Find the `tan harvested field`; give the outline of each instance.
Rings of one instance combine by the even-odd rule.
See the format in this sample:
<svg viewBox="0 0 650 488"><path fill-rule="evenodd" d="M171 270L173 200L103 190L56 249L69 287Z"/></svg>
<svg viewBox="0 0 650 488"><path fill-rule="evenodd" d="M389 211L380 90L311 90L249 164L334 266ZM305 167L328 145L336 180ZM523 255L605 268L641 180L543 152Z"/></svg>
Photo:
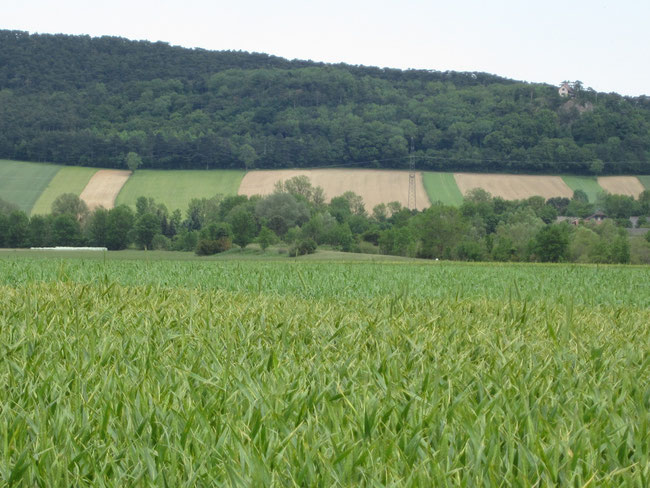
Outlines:
<svg viewBox="0 0 650 488"><path fill-rule="evenodd" d="M482 188L494 196L498 196L508 200L524 199L533 196L541 196L547 199L553 197L572 197L573 192L569 186L565 184L561 177L557 176L492 174L481 174L455 173L455 179L460 190L463 195L475 188Z"/></svg>
<svg viewBox="0 0 650 488"><path fill-rule="evenodd" d="M131 174L129 170L98 170L91 178L79 197L88 205L91 210L100 206L109 209L114 207L115 200L121 189L128 179Z"/></svg>
<svg viewBox="0 0 650 488"><path fill-rule="evenodd" d="M273 192L275 183L281 180L285 181L295 176L304 175L308 177L313 185L322 187L328 200L341 195L347 191L352 191L363 198L366 210L372 211L373 207L381 203L388 203L394 201L400 202L403 206L407 206L408 202L409 175L408 171L392 170L344 169L316 169L314 170L264 170L248 172L244 177L238 191L239 195L267 195ZM423 185L421 173L416 173L416 192L417 208L421 210L429 207L430 203Z"/></svg>
<svg viewBox="0 0 650 488"><path fill-rule="evenodd" d="M645 189L641 182L635 176L609 176L605 177L597 177L598 184L606 191L612 194L628 195L637 198Z"/></svg>

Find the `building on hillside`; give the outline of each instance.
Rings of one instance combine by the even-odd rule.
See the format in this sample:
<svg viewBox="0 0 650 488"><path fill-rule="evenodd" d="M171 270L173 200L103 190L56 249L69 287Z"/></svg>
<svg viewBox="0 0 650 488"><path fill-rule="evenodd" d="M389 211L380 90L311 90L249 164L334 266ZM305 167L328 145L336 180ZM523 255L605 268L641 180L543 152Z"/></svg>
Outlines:
<svg viewBox="0 0 650 488"><path fill-rule="evenodd" d="M577 226L580 222L580 218L576 217L563 216L559 216L556 218L556 222L558 223L562 222L566 222L571 225Z"/></svg>
<svg viewBox="0 0 650 488"><path fill-rule="evenodd" d="M594 222L599 224L603 222L607 217L603 212L599 211L598 211L593 214L585 218L584 220L588 222Z"/></svg>
<svg viewBox="0 0 650 488"><path fill-rule="evenodd" d="M571 97L575 94L573 89L568 82L563 82L560 86L558 90L559 95L562 97Z"/></svg>

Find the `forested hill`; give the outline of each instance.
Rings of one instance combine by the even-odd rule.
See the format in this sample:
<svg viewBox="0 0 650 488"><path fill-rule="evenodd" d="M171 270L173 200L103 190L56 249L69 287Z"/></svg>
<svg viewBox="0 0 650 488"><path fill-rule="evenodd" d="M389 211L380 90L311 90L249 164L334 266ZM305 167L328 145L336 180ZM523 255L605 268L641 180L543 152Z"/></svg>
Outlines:
<svg viewBox="0 0 650 488"><path fill-rule="evenodd" d="M555 86L517 82L489 74L386 69L288 60L264 54L207 51L112 37L37 35L16 31L0 31L0 158L123 168L128 152L139 154L144 168L266 168L353 165L372 167L406 167L411 139L419 169L528 172L607 173L650 173L650 98L597 93L576 84L573 98L561 98Z"/></svg>

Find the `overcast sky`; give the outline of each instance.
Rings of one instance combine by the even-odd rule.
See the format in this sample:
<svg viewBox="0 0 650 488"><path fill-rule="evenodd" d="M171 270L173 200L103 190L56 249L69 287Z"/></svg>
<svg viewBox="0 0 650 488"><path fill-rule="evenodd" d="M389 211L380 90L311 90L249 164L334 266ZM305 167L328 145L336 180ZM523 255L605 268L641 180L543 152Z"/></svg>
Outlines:
<svg viewBox="0 0 650 488"><path fill-rule="evenodd" d="M93 36L112 35L138 40L164 41L174 45L219 50L240 50L269 53L283 57L384 67L487 72L519 80L557 84L565 80L579 80L598 91L617 92L626 95L650 95L650 0L602 1L598 0L536 1L523 0L463 1L404 0L400 1L360 0L299 1L295 0L243 0L125 1L95 2L91 0L10 0L3 3L0 28L42 33L86 34Z"/></svg>

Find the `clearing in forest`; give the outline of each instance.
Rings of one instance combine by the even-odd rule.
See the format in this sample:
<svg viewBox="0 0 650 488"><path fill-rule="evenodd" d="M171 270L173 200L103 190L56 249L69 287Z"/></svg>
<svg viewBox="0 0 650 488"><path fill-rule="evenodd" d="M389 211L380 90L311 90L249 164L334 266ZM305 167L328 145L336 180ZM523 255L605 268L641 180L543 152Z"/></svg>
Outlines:
<svg viewBox="0 0 650 488"><path fill-rule="evenodd" d="M519 175L501 174L482 174L456 173L455 178L459 188L463 195L475 188L481 188L489 192L492 196L499 197L509 200L525 199L534 196L541 196L547 199L553 197L572 197L573 193L572 189L558 176Z"/></svg>
<svg viewBox="0 0 650 488"><path fill-rule="evenodd" d="M645 189L643 185L636 176L608 176L604 177L598 177L598 184L606 191L613 194L628 195L637 198Z"/></svg>
<svg viewBox="0 0 650 488"><path fill-rule="evenodd" d="M290 170L268 170L252 171L246 174L239 189L239 195L267 195L273 193L276 182L281 180L285 181L295 176L305 175L309 178L313 186L321 186L328 201L348 191L352 191L362 197L367 211L371 212L376 205L396 201L406 207L408 203L409 172L401 170L338 169L320 169L306 170L294 169ZM418 172L416 176L416 186L417 208L421 210L431 206L422 181L422 174Z"/></svg>
<svg viewBox="0 0 650 488"><path fill-rule="evenodd" d="M60 170L61 166L52 164L34 163L20 161L0 160L0 199L4 200L15 205L21 210L28 214L30 213L36 201L55 175Z"/></svg>
<svg viewBox="0 0 650 488"><path fill-rule="evenodd" d="M75 194L79 196L87 185L92 176L99 170L97 168L93 168L73 166L65 166L59 170L49 183L34 205L31 212L32 215L44 215L50 213L52 204L56 198L62 194L71 193Z"/></svg>
<svg viewBox="0 0 650 488"><path fill-rule="evenodd" d="M423 185L431 202L440 202L446 205L460 206L463 201L463 196L457 184L453 173L435 172L423 172Z"/></svg>
<svg viewBox="0 0 650 488"><path fill-rule="evenodd" d="M116 203L134 206L138 197L142 196L153 198L156 202L165 204L170 212L179 209L184 212L187 208L190 201L195 198L211 198L218 194L229 195L236 195L245 171L239 170L138 170L129 179L120 192Z"/></svg>
<svg viewBox="0 0 650 488"><path fill-rule="evenodd" d="M596 176L562 176L563 181L570 187L572 191L581 190L585 192L590 202L594 203L600 193L603 193L603 188L599 185Z"/></svg>
<svg viewBox="0 0 650 488"><path fill-rule="evenodd" d="M131 174L131 171L125 170L98 170L90 179L88 183L81 193L80 198L85 201L88 206L91 210L101 206L108 209L114 208L115 200L122 187Z"/></svg>

